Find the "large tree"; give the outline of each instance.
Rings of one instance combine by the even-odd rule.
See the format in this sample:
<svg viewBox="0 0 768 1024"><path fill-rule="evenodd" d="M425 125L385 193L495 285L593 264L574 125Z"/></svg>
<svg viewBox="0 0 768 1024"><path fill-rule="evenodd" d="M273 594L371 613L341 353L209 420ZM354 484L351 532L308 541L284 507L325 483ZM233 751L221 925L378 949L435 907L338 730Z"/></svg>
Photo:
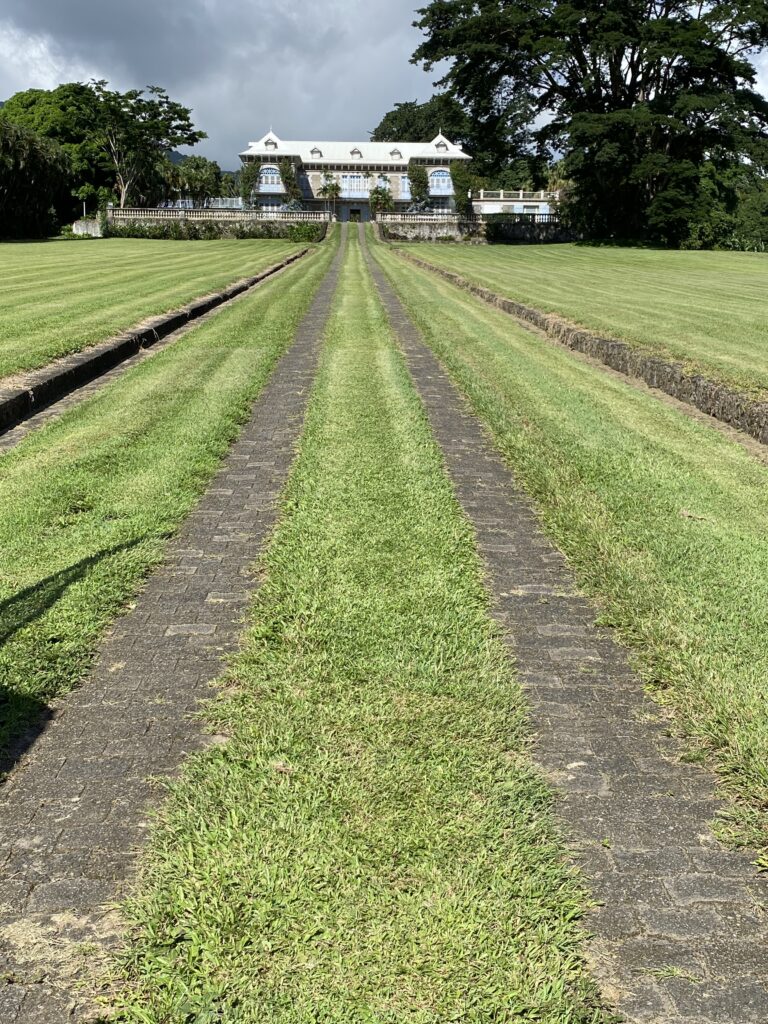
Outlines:
<svg viewBox="0 0 768 1024"><path fill-rule="evenodd" d="M218 163L201 156L190 156L177 165L175 169L180 191L192 198L196 205L201 205L206 199L220 195L222 180L222 172Z"/></svg>
<svg viewBox="0 0 768 1024"><path fill-rule="evenodd" d="M565 153L565 172L574 182L574 215L595 233L652 238L673 244L680 243L709 200L701 172L708 162L720 176L735 166L765 136L768 125L768 102L755 91L755 71L748 58L768 42L768 4L763 0L699 0L551 0L543 5L525 0L431 0L417 23L427 37L412 58L428 68L449 60L449 69L439 84L481 120L525 108L540 121L534 133L538 144Z"/></svg>
<svg viewBox="0 0 768 1024"><path fill-rule="evenodd" d="M473 156L475 172L479 175L495 179L500 175L530 177L531 172L528 166L531 155L530 151L529 112L526 104L511 103L502 111L476 108L471 116L455 97L446 93L437 93L424 103L413 101L397 103L391 111L387 112L371 134L372 141L392 141L423 142L430 141L440 132ZM519 187L506 182L503 187Z"/></svg>
<svg viewBox="0 0 768 1024"><path fill-rule="evenodd" d="M60 146L9 120L0 113L0 237L43 237L56 229L58 217L57 211L67 199L67 186L70 171L68 158Z"/></svg>
<svg viewBox="0 0 768 1024"><path fill-rule="evenodd" d="M31 89L13 94L3 107L3 113L7 120L57 144L66 156L68 163L68 186L73 194L82 198L96 195L99 189L112 186L113 179L108 162L94 139L93 133L98 114L98 104L95 94L89 86L79 83L65 83L52 90ZM76 207L73 203L71 209L61 211L63 216L74 214Z"/></svg>
<svg viewBox="0 0 768 1024"><path fill-rule="evenodd" d="M445 94L436 94L425 102L411 101L396 103L394 109L386 113L378 125L370 134L372 141L391 142L401 141L424 142L431 141L440 131L458 145L466 145L472 136L472 124L461 104L452 97Z"/></svg>
<svg viewBox="0 0 768 1024"><path fill-rule="evenodd" d="M132 191L136 193L138 184L148 182L153 184L168 153L179 145L193 145L207 135L193 127L190 109L170 99L166 91L158 86L150 86L145 90L133 90L123 93L109 89L106 80L92 81L91 86L98 102L98 113L92 136L113 169L116 193L123 208Z"/></svg>

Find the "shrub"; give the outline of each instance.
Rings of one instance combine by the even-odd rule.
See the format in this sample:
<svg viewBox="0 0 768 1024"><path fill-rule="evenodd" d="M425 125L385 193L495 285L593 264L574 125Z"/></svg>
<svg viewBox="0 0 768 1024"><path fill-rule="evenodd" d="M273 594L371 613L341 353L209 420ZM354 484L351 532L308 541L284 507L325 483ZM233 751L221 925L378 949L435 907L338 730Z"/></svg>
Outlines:
<svg viewBox="0 0 768 1024"><path fill-rule="evenodd" d="M138 238L168 240L211 240L227 238L246 239L285 239L295 242L319 242L324 238L327 224L314 222L252 221L197 221L181 218L171 220L155 221L132 220L108 223L105 236L123 238Z"/></svg>

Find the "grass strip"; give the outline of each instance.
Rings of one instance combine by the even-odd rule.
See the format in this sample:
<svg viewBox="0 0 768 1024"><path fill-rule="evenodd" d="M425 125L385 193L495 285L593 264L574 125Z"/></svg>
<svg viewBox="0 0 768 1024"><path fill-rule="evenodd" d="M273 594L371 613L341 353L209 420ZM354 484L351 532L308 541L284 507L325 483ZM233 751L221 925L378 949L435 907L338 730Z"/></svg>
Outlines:
<svg viewBox="0 0 768 1024"><path fill-rule="evenodd" d="M171 346L136 367L41 430L30 435L0 461L0 749L41 712L47 701L72 687L86 671L100 635L163 552L165 539L174 532L202 493L281 354L287 348L335 251L331 244L224 309L215 318L192 329Z"/></svg>
<svg viewBox="0 0 768 1024"><path fill-rule="evenodd" d="M144 318L169 311L283 260L302 246L279 240L226 240L203 242L108 239L86 242L0 243L0 378L43 366L56 358L76 352L132 326Z"/></svg>
<svg viewBox="0 0 768 1024"><path fill-rule="evenodd" d="M246 643L225 680L230 689L208 709L214 729L231 735L228 743L192 757L163 810L138 894L128 909L136 931L125 961L129 982L120 1005L120 1019L148 1024L218 1020L241 1024L380 1024L511 1021L582 1024L604 1020L579 952L581 895L553 831L548 790L528 762L523 701L489 614L471 529L458 508L435 444L362 259L358 241L351 238L298 460L288 485L284 517L266 557L266 578L254 604Z"/></svg>
<svg viewBox="0 0 768 1024"><path fill-rule="evenodd" d="M711 756L730 792L744 802L735 809L731 838L768 849L768 703L765 684L768 667L768 470L737 444L658 399L540 339L465 292L404 261L383 245L372 249L428 343L442 359L537 504L545 527L568 557L583 587L602 602L601 622L615 626L620 638L636 650L636 663L657 697L673 711L677 728L690 739L690 758L703 760Z"/></svg>
<svg viewBox="0 0 768 1024"><path fill-rule="evenodd" d="M653 355L682 363L689 373L700 373L765 401L768 397L768 255L755 253L666 251L561 245L521 246L472 246L452 244L420 244L408 248L416 256L490 290L547 313L555 313L594 332L623 340Z"/></svg>

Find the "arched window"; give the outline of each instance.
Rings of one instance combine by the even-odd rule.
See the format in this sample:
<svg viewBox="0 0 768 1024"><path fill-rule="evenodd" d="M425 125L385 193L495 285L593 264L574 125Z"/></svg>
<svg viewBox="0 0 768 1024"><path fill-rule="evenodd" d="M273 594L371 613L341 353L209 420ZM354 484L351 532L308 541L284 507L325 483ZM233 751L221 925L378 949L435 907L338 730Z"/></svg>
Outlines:
<svg viewBox="0 0 768 1024"><path fill-rule="evenodd" d="M259 181L260 185L282 185L279 169L275 166L269 165L265 165L261 167L259 174Z"/></svg>
<svg viewBox="0 0 768 1024"><path fill-rule="evenodd" d="M452 195L453 191L452 180L450 174L447 170L439 169L431 172L429 178L430 190L430 194L435 195Z"/></svg>

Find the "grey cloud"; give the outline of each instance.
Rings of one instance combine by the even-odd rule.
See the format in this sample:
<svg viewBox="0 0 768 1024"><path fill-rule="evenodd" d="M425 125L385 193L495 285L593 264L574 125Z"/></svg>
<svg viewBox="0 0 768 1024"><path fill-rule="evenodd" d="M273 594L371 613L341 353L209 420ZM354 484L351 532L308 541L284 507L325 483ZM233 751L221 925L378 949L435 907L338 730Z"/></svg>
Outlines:
<svg viewBox="0 0 768 1024"><path fill-rule="evenodd" d="M1 18L7 28L47 47L51 65L109 79L120 89L155 83L165 86L173 97L194 108L195 121L210 137L196 150L217 159L226 167L236 167L238 151L272 125L283 137L363 138L396 101L430 96L432 78L408 63L420 36L413 27L415 0L316 0L282 0L278 3L261 0L135 0L129 7L113 0L4 0ZM24 64L17 62L11 72L0 73L0 86L8 92L50 82L24 80Z"/></svg>

